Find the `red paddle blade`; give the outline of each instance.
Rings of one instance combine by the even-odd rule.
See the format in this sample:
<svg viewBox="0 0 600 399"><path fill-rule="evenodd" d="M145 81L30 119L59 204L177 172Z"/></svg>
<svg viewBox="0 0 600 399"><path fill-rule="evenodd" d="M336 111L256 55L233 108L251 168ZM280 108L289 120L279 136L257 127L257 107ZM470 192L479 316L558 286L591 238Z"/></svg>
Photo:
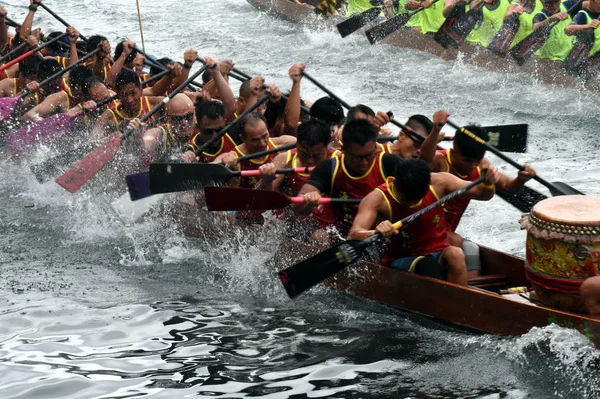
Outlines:
<svg viewBox="0 0 600 399"><path fill-rule="evenodd" d="M205 187L205 196L208 209L212 211L241 210L257 210L278 209L283 208L289 205L292 201L287 196L277 191L260 190L240 188L216 187Z"/></svg>
<svg viewBox="0 0 600 399"><path fill-rule="evenodd" d="M40 143L51 139L60 137L72 124L76 117L65 114L57 114L21 128L13 131L7 134L4 139L5 143L13 156L19 156L26 152Z"/></svg>
<svg viewBox="0 0 600 399"><path fill-rule="evenodd" d="M20 97L3 97L5 98L0 98L0 120L4 120L8 118L12 114L15 109L17 103L20 99Z"/></svg>
<svg viewBox="0 0 600 399"><path fill-rule="evenodd" d="M120 146L121 138L117 138L102 145L91 152L63 174L55 180L57 183L68 191L72 193L76 192L81 187L108 163L116 154Z"/></svg>

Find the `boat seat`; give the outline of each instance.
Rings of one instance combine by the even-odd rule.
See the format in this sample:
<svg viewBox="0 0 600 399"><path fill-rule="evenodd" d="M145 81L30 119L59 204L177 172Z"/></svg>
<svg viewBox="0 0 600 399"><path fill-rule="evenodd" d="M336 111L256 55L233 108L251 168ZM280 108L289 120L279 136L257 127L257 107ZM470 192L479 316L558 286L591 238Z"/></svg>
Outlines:
<svg viewBox="0 0 600 399"><path fill-rule="evenodd" d="M492 275L485 275L473 278L468 280L468 285L492 291L496 291L503 288L507 288L507 276L500 274L494 274Z"/></svg>

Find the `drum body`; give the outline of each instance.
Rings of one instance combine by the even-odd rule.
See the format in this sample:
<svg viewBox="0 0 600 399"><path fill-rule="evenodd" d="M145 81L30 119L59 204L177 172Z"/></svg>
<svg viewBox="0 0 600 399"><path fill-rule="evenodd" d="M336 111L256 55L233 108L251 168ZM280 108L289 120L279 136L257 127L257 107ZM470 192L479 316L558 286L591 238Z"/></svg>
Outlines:
<svg viewBox="0 0 600 399"><path fill-rule="evenodd" d="M534 288L538 298L544 305L563 310L581 313L585 312L579 293L580 285L589 277L600 275L600 197L577 196L561 196L549 198L535 205L531 213L524 216L521 220L521 224L527 231L526 266L526 275Z"/></svg>

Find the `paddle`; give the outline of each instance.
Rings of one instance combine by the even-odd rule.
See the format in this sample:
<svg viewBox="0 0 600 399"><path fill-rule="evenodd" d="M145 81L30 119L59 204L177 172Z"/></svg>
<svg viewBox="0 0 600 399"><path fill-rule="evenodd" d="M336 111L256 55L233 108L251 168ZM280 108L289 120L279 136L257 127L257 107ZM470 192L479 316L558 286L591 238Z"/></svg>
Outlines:
<svg viewBox="0 0 600 399"><path fill-rule="evenodd" d="M26 58L27 58L36 52L39 51L55 42L67 36L66 32L60 35L53 38L33 49L8 62L5 64L0 66L0 71L4 70L8 68Z"/></svg>
<svg viewBox="0 0 600 399"><path fill-rule="evenodd" d="M461 45L472 30L483 21L483 12L482 8L485 3L481 2L479 5L471 9L465 13L463 3L457 3L444 23L436 33L434 39L445 48L449 45L455 48L457 48Z"/></svg>
<svg viewBox="0 0 600 399"><path fill-rule="evenodd" d="M496 34L490 43L486 48L491 51L495 54L501 57L505 57L514 38L520 26L520 22L519 15L513 14L505 20L502 26Z"/></svg>
<svg viewBox="0 0 600 399"><path fill-rule="evenodd" d="M379 233L373 235L363 240L349 240L341 242L324 251L310 258L300 262L279 272L279 276L290 298L293 298L336 273L357 260L366 250L369 246L384 237ZM419 211L401 220L394 223L394 228L397 230L420 217L426 213L448 202L484 181L486 176L484 175L464 187L449 194Z"/></svg>
<svg viewBox="0 0 600 399"><path fill-rule="evenodd" d="M14 28L21 27L21 24L20 24L8 17L5 17L5 21L7 25L7 26L14 27Z"/></svg>
<svg viewBox="0 0 600 399"><path fill-rule="evenodd" d="M34 4L40 6L45 9L48 13L56 19L66 27L68 27L73 26L67 22L55 13L43 3L41 2L34 2ZM83 41L87 42L88 40L86 37L81 34L79 36Z"/></svg>
<svg viewBox="0 0 600 399"><path fill-rule="evenodd" d="M448 120L447 123L451 126L457 129L482 145L488 150L503 160L510 164L516 168L521 171L525 169L525 167L513 160L491 145L486 142L482 139L466 129L462 128L451 121ZM563 182L560 186L554 185L537 175L533 177L533 178L545 186L549 189L553 196L566 195L571 194L562 188Z"/></svg>
<svg viewBox="0 0 600 399"><path fill-rule="evenodd" d="M524 153L527 149L528 125L526 124L516 124L512 125L499 125L483 127L490 136L489 144L504 152ZM377 139L378 142L396 141L399 136L379 136ZM442 141L451 141L455 138L446 136Z"/></svg>
<svg viewBox="0 0 600 399"><path fill-rule="evenodd" d="M1 57L0 58L0 62L2 62L8 59L12 56L20 51L28 45L28 43L26 42L22 42L24 43L21 43L10 51Z"/></svg>
<svg viewBox="0 0 600 399"><path fill-rule="evenodd" d="M548 197L544 195L535 190L532 189L527 186L523 186L523 187L519 192L515 193L509 193L497 190L495 194L516 208L520 211L524 213L530 212L533 206L537 203L547 198Z"/></svg>
<svg viewBox="0 0 600 399"><path fill-rule="evenodd" d="M109 161L113 159L120 147L121 142L125 140L133 134L135 130L127 128L121 136L102 145L91 152L67 171L56 179L56 182L68 191L74 193L106 165ZM140 119L142 123L150 118L172 99L172 98L187 86L190 82L203 73L206 67L202 67L187 80L178 87L151 110Z"/></svg>
<svg viewBox="0 0 600 399"><path fill-rule="evenodd" d="M0 98L0 120L3 120L7 118L12 114L16 107L18 103L24 99L28 95L32 92L26 89L19 94L20 95L14 97L10 97ZM102 49L98 48L97 49L89 53L76 62L70 65L65 68L60 70L43 81L38 84L41 87L53 81L57 78L75 68L86 60L94 55Z"/></svg>
<svg viewBox="0 0 600 399"><path fill-rule="evenodd" d="M337 28L342 38L343 38L349 35L363 27L367 24L374 20L381 15L381 7L374 7L358 14L356 14L342 22L336 25Z"/></svg>
<svg viewBox="0 0 600 399"><path fill-rule="evenodd" d="M233 171L224 165L217 163L180 163L178 164L172 164L173 168L157 168L157 164L150 164L150 190L152 194L193 190L210 184L226 182L235 177L241 177L262 176L260 170L253 170ZM306 173L310 173L314 167L302 167L298 168L276 169L276 174ZM177 183L168 183L175 176L177 176ZM162 184L155 184L155 182L161 182Z"/></svg>
<svg viewBox="0 0 600 399"><path fill-rule="evenodd" d="M426 8L422 6L409 13L404 13L396 16L366 31L366 36L370 43L370 44L374 44L379 41L383 39L389 35L405 25L414 15L424 10ZM435 0L431 2L432 5L440 0Z"/></svg>
<svg viewBox="0 0 600 399"><path fill-rule="evenodd" d="M13 156L19 156L35 146L42 141L46 142L51 139L60 137L69 129L77 118L86 113L86 111L82 109L79 113L72 115L64 113L56 114L13 131L9 133L5 136L4 141ZM166 70L143 81L142 85L159 79L172 71ZM114 95L103 100L97 103L97 107L101 107L116 99L118 95Z"/></svg>
<svg viewBox="0 0 600 399"><path fill-rule="evenodd" d="M134 201L156 193L162 193L184 191L191 187L197 188L205 185L207 181L210 182L212 177L209 172L216 170L221 172L221 168L217 169L205 166L215 164L209 163L155 163L150 165L150 172L143 172L135 175L136 182L133 176L127 181L130 192L131 199ZM263 151L237 158L238 163L270 154L288 150L294 148L296 144L291 144ZM148 175L147 181L144 181L143 173ZM225 166L221 163L218 163L219 166Z"/></svg>
<svg viewBox="0 0 600 399"><path fill-rule="evenodd" d="M245 188L215 187L209 186L204 189L207 206L210 211L245 210L256 210L279 209L294 203L306 203L305 197L290 197L278 191L249 189ZM349 204L358 204L362 201L359 199L335 198L321 198L318 204L334 204L338 203Z"/></svg>

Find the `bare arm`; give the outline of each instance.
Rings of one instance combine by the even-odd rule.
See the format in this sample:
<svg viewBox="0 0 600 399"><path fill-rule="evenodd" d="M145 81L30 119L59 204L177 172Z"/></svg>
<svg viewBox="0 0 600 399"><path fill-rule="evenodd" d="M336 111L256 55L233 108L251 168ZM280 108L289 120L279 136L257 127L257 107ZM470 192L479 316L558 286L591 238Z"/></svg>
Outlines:
<svg viewBox="0 0 600 399"><path fill-rule="evenodd" d="M293 82L291 90L284 111L284 134L287 134L295 136L297 127L300 121L301 111L301 105L300 84L302 77L302 73L305 68L305 64L294 64L289 71L289 75Z"/></svg>
<svg viewBox="0 0 600 399"><path fill-rule="evenodd" d="M504 174L499 172L498 181L494 184L497 190L506 192L511 193L516 193L520 191L523 187L527 181L528 181L536 175L536 171L529 165L525 164L525 170L519 172L516 178L511 178ZM491 164L485 157L481 164L481 167L489 169Z"/></svg>
<svg viewBox="0 0 600 399"><path fill-rule="evenodd" d="M19 33L19 38L22 43L27 37L31 34L32 28L33 19L36 11L32 10L31 8L37 10L38 6L33 0L30 0L30 9L24 21L21 26ZM36 1L36 3L41 2L41 1Z"/></svg>
<svg viewBox="0 0 600 399"><path fill-rule="evenodd" d="M76 44L79 37L79 32L73 27L67 28L68 37L70 48L69 52L68 65L72 65L78 62L79 58L77 51L77 47Z"/></svg>
<svg viewBox="0 0 600 399"><path fill-rule="evenodd" d="M441 110L434 112L433 119L433 129L427 137L423 143L420 151L419 158L429 164L433 161L437 151L437 146L439 139L439 134L441 130L446 123L447 119L449 115L446 111Z"/></svg>
<svg viewBox="0 0 600 399"><path fill-rule="evenodd" d="M66 104L66 98L64 92L57 92L59 93L54 93L47 97L39 104L24 114L23 119L27 121L34 122L38 121L48 116L61 112Z"/></svg>
<svg viewBox="0 0 600 399"><path fill-rule="evenodd" d="M95 123L92 135L96 138L103 138L110 132L117 129L114 122L113 115L111 111L107 109L100 116Z"/></svg>
<svg viewBox="0 0 600 399"><path fill-rule="evenodd" d="M123 43L123 51L119 57L114 63L111 68L108 72L105 83L108 87L115 88L115 83L116 77L121 71L125 63L127 58L131 53L136 44L134 41L128 40Z"/></svg>
<svg viewBox="0 0 600 399"><path fill-rule="evenodd" d="M447 164L445 160L445 156L442 153L438 151L435 155L432 161L429 165L432 172L448 172L448 169Z"/></svg>
<svg viewBox="0 0 600 399"><path fill-rule="evenodd" d="M281 135L283 136L275 137L271 139L275 145L279 147L280 146L291 144L296 144L297 140L296 137L287 135Z"/></svg>
<svg viewBox="0 0 600 399"><path fill-rule="evenodd" d="M470 184L470 181L463 180L449 173L442 172L440 173L435 173L431 175L431 183L438 195L445 196ZM487 201L494 197L495 191L493 179L497 179L497 169L495 175L493 171L488 171L487 177L486 181L477 185L459 196L459 198Z"/></svg>
<svg viewBox="0 0 600 399"><path fill-rule="evenodd" d="M6 19L7 12L1 5L0 8L0 49L4 49L4 48L8 42L9 38L8 37L8 29L7 27L5 17Z"/></svg>
<svg viewBox="0 0 600 399"><path fill-rule="evenodd" d="M568 35L572 35L579 32L589 30L593 30L600 26L600 20L594 20L589 24L583 24L581 25L572 23L565 28L565 33Z"/></svg>
<svg viewBox="0 0 600 399"><path fill-rule="evenodd" d="M279 168L284 168L287 156L287 153L282 153L273 159L273 162L263 165L258 169L262 172L262 177L258 184L256 188L263 190L276 190L281 184L285 176L275 174L275 170Z"/></svg>
<svg viewBox="0 0 600 399"><path fill-rule="evenodd" d="M236 101L235 96L224 75L228 75L229 72L234 65L231 60L225 60L221 63L216 62L216 64L211 71L211 75L220 98L225 108L226 114L226 120L231 120L235 119Z"/></svg>
<svg viewBox="0 0 600 399"><path fill-rule="evenodd" d="M353 221L353 223L348 236L348 239L354 239L361 240L373 235L375 231L373 228L376 224L380 206L384 199L382 193L377 190L374 190L361 201L358 212Z"/></svg>

